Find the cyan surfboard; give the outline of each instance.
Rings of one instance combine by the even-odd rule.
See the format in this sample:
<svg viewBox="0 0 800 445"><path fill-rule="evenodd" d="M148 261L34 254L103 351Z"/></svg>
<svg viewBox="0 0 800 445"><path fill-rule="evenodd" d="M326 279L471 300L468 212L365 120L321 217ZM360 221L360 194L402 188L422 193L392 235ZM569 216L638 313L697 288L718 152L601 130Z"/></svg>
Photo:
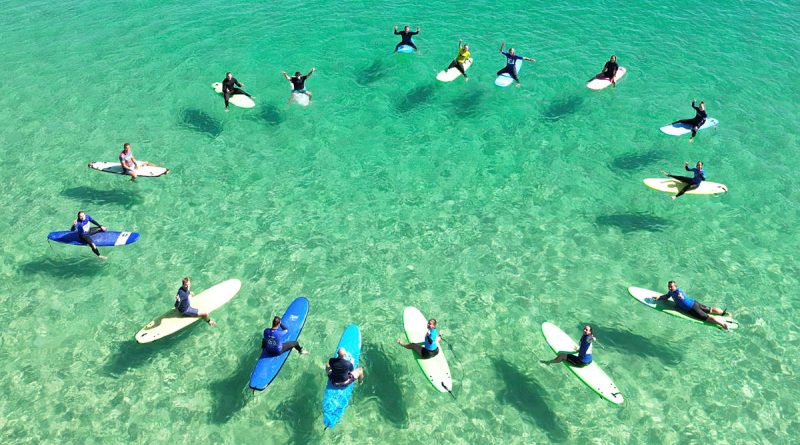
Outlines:
<svg viewBox="0 0 800 445"><path fill-rule="evenodd" d="M333 428L343 416L345 411L351 400L356 383L355 382L345 387L336 387L328 380L324 393L323 404L323 421L326 428ZM349 353L353 360L355 369L359 366L362 340L360 330L356 324L350 324L345 329L337 346L332 357L337 357L339 348L344 348Z"/></svg>
<svg viewBox="0 0 800 445"><path fill-rule="evenodd" d="M249 386L251 389L261 391L271 384L278 374L292 350L289 350L277 356L270 356L263 350L251 375ZM309 308L309 303L307 299L301 296L294 300L289 306L283 315L282 322L289 332L283 341L296 341L301 333L307 317Z"/></svg>

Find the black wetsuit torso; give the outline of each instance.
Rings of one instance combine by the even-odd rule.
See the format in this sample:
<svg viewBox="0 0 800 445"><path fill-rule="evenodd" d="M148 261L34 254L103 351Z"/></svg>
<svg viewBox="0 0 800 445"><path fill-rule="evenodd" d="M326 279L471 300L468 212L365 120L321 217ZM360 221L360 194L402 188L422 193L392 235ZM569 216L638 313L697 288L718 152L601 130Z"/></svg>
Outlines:
<svg viewBox="0 0 800 445"><path fill-rule="evenodd" d="M304 89L304 83L308 76L302 76L298 77L294 76L290 78L290 82L292 83L294 92L295 91L299 91Z"/></svg>
<svg viewBox="0 0 800 445"><path fill-rule="evenodd" d="M419 34L417 33L419 32L405 31L400 31L395 33L396 35L400 35L402 40L400 44L412 45L412 36Z"/></svg>
<svg viewBox="0 0 800 445"><path fill-rule="evenodd" d="M234 87L238 86L241 87L242 85L237 79L233 77L229 79L226 77L222 82L222 91L225 92L229 92L227 93L233 92L236 88Z"/></svg>
<svg viewBox="0 0 800 445"><path fill-rule="evenodd" d="M603 71L603 76L607 78L613 78L613 77L616 73L619 67L617 63L615 62L608 61L604 66Z"/></svg>
<svg viewBox="0 0 800 445"><path fill-rule="evenodd" d="M337 357L329 359L329 365L331 369L330 379L335 384L340 384L345 382L349 379L350 375L354 368L352 363L348 360Z"/></svg>
<svg viewBox="0 0 800 445"><path fill-rule="evenodd" d="M701 124L706 121L707 115L706 111L697 106L696 107L694 102L693 101L692 106L696 111L696 115L692 120Z"/></svg>

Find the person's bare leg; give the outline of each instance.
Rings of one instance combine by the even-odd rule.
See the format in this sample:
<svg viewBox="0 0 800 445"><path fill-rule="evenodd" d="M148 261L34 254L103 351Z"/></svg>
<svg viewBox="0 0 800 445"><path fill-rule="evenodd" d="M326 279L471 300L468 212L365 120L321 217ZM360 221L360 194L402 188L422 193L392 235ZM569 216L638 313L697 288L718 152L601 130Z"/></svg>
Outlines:
<svg viewBox="0 0 800 445"><path fill-rule="evenodd" d="M400 339L397 339L397 343L403 347L407 349L413 350L420 356L422 355L421 351L421 347L419 344L413 343L404 344Z"/></svg>
<svg viewBox="0 0 800 445"><path fill-rule="evenodd" d="M558 356L551 360L542 360L541 363L548 364L552 364L559 363L566 359L567 355L568 354L562 353L558 355Z"/></svg>

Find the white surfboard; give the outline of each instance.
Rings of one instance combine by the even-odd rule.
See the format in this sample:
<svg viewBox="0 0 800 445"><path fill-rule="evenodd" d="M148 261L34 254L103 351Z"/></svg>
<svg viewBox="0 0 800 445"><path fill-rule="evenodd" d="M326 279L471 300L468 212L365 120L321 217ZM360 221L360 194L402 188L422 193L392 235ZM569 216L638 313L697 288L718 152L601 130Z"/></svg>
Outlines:
<svg viewBox="0 0 800 445"><path fill-rule="evenodd" d="M95 162L88 164L88 167L98 171L116 174L122 174L127 175L127 174L122 167L119 162ZM169 170L163 167L157 166L140 165L135 171L138 177L158 177L169 173Z"/></svg>
<svg viewBox="0 0 800 445"><path fill-rule="evenodd" d="M566 361L561 362L592 390L603 398L614 404L620 404L625 400L619 390L613 382L599 366L594 361L584 367L578 367L571 365ZM578 344L558 327L552 323L546 322L542 324L542 333L546 341L554 353L576 353L579 348Z"/></svg>
<svg viewBox="0 0 800 445"><path fill-rule="evenodd" d="M672 178L647 178L642 181L649 188L659 191L676 194L687 184ZM728 189L726 185L719 183L707 181L703 181L697 188L688 191L684 194L710 195L728 192Z"/></svg>
<svg viewBox="0 0 800 445"><path fill-rule="evenodd" d="M601 90L611 85L611 81L607 78L596 78L587 83L587 88L594 90ZM615 82L619 82L619 80L627 73L626 68L622 67L619 67L616 74L614 78Z"/></svg>
<svg viewBox="0 0 800 445"><path fill-rule="evenodd" d="M291 95L291 100L301 106L308 106L310 103L310 97L306 94L302 93L298 93L292 92Z"/></svg>
<svg viewBox="0 0 800 445"><path fill-rule="evenodd" d="M691 126L684 124L672 124L661 127L659 130L666 134L673 136L680 136L691 133ZM707 118L706 121L697 131L715 127L719 124L718 120L714 118Z"/></svg>
<svg viewBox="0 0 800 445"><path fill-rule="evenodd" d="M661 300L657 301L654 299L663 294L647 289L636 287L628 287L629 294L639 302L655 310L680 318L694 322L722 329L721 327L711 323L706 323L700 320L690 316L676 308L673 300ZM729 329L736 329L739 325L731 316L718 316L728 325Z"/></svg>
<svg viewBox="0 0 800 445"><path fill-rule="evenodd" d="M188 317L181 314L174 308L147 324L136 334L135 338L138 343L147 343L152 342L184 329L200 319L200 317ZM191 306L197 308L199 312L212 312L228 302L237 294L241 287L241 282L237 279L230 279L209 288L198 294L191 297Z"/></svg>
<svg viewBox="0 0 800 445"><path fill-rule="evenodd" d="M432 385L440 392L447 392L452 390L452 381L448 364L441 343L439 343L439 352L436 356L426 359L421 359L415 351L411 351L420 367ZM411 343L424 343L425 336L427 333L427 320L421 312L415 307L406 307L404 310L404 327L408 341Z"/></svg>
<svg viewBox="0 0 800 445"><path fill-rule="evenodd" d="M450 82L461 76L461 72L457 68L453 67L448 69L444 71L440 71L436 76L436 79L443 82ZM470 56L463 64L465 72L471 67L473 60Z"/></svg>
<svg viewBox="0 0 800 445"><path fill-rule="evenodd" d="M495 85L501 87L507 87L511 85L514 81L512 77L508 73L504 73L496 77ZM518 74L523 64L523 59L518 59L515 63L515 68L516 74Z"/></svg>
<svg viewBox="0 0 800 445"><path fill-rule="evenodd" d="M241 94L234 94L229 98L229 103L242 108L252 108L256 105L254 101L251 97ZM216 82L211 85L218 94L222 94L222 82Z"/></svg>

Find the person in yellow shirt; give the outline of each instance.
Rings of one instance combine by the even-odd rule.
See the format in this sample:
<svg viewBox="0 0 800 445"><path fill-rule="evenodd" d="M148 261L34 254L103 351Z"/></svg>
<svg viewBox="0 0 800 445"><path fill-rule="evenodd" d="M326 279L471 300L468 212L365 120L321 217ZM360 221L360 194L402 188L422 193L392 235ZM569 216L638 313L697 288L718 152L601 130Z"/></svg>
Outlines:
<svg viewBox="0 0 800 445"><path fill-rule="evenodd" d="M456 68L464 77L467 82L469 79L465 72L464 64L471 56L468 45L462 45L462 41L460 38L458 45L459 49L457 57L451 62L447 69Z"/></svg>

